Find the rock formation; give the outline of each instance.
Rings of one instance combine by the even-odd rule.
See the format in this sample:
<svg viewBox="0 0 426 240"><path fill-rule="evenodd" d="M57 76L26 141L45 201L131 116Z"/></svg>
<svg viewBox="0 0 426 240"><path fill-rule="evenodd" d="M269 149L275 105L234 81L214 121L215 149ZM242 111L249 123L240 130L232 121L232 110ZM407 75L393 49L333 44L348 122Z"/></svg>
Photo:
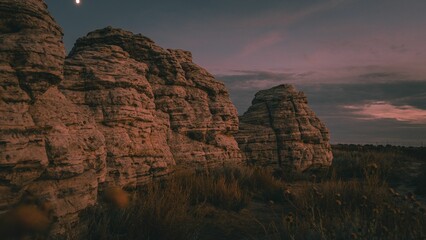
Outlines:
<svg viewBox="0 0 426 240"><path fill-rule="evenodd" d="M316 164L329 165L332 157L326 128L306 105L306 97L289 86L281 86L258 93L250 109L241 119L240 132L237 113L223 84L202 68L193 63L191 53L183 50L163 49L146 37L110 27L92 32L85 37L79 39L66 60L62 37L62 30L49 15L46 4L39 0L1 0L0 5L0 213L12 209L26 194L51 203L53 215L57 221L52 234L65 233L64 225L71 226L79 220L79 212L97 203L98 194L105 186L134 187L146 183L153 178L169 174L176 166L184 168L207 168L243 162L243 155L233 135L237 135L240 147L244 150L248 159L266 165L274 164L285 165L289 164L302 170Z"/></svg>
<svg viewBox="0 0 426 240"><path fill-rule="evenodd" d="M75 220L79 211L95 203L97 194L98 173L105 163L104 137L96 128L91 116L85 114L58 90L57 85L63 78L63 65L65 53L62 41L62 32L60 28L49 15L43 2L36 0L2 0L0 4L0 131L0 211L8 209L19 201L24 194L33 194L44 200L52 202L54 215L60 221L67 218L70 225Z"/></svg>
<svg viewBox="0 0 426 240"><path fill-rule="evenodd" d="M191 53L181 50L165 50L146 37L122 30L109 27L91 33L78 40L66 61L65 68L65 79L61 84L61 90L75 103L94 116L98 126L105 135L107 150L107 182L115 182L121 185L146 181L146 176L153 174L164 174L167 166L176 164L183 167L212 167L226 163L242 162L242 155L233 136L238 131L238 119L235 107L231 102L223 83L216 81L212 75L192 62Z"/></svg>
<svg viewBox="0 0 426 240"><path fill-rule="evenodd" d="M54 235L65 232L64 225L71 226L76 222L80 211L97 203L97 196L104 186L134 187L147 182L154 177L170 173L172 166L209 168L228 163L241 163L242 155L233 136L238 131L238 119L236 111L223 84L215 80L212 75L192 62L191 53L181 50L167 50L158 46L148 38L118 29L108 28L92 32L79 40L66 60L62 40L62 30L49 15L46 4L39 0L1 0L0 5L0 213L9 210L28 194L51 203L54 216L58 223L53 230Z"/></svg>
<svg viewBox="0 0 426 240"><path fill-rule="evenodd" d="M273 166L298 170L303 171L309 168L317 166L327 166L331 165L332 157L331 147L329 143L329 134L327 129L323 123L316 117L314 112L307 106L307 99L304 93L296 91L294 87L290 85L281 85L270 89L261 91L256 94L251 107L240 118L240 129L236 137L241 150L246 154L247 161L258 165Z"/></svg>

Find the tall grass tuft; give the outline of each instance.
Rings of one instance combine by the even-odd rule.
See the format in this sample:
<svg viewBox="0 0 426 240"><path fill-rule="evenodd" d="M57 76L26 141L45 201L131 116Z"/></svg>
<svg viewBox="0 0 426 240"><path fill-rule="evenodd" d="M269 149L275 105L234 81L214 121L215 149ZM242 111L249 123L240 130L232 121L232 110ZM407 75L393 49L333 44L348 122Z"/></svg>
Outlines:
<svg viewBox="0 0 426 240"><path fill-rule="evenodd" d="M133 194L132 199L126 209L113 207L107 205L99 206L87 213L86 217L89 217L89 235L88 239L182 239L194 239L197 233L197 221L191 213L189 202L189 192L175 182L171 181L166 185L157 183L147 186L143 189Z"/></svg>

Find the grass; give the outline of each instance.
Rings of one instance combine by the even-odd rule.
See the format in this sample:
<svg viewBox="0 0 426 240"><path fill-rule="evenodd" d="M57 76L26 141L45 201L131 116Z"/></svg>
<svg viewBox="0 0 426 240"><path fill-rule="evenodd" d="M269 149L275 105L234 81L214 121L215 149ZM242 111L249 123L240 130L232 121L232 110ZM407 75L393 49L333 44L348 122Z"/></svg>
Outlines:
<svg viewBox="0 0 426 240"><path fill-rule="evenodd" d="M126 208L119 208L110 204L104 204L90 210L85 214L84 218L88 218L89 224L89 231L87 239L188 239L194 239L197 227L197 221L191 213L189 191L184 189L175 182L171 181L165 187L160 184L153 184L138 192L134 193L129 204Z"/></svg>
<svg viewBox="0 0 426 240"><path fill-rule="evenodd" d="M416 188L415 192L420 195L422 196L426 196L426 163L423 163L420 167L420 171L419 175L415 178L413 182Z"/></svg>
<svg viewBox="0 0 426 240"><path fill-rule="evenodd" d="M114 190L105 192L107 202L91 210L85 214L86 221L90 222L88 239L197 239L201 226L202 218L209 214L206 209L214 210L219 209L237 213L248 206L252 197L257 196L263 199L283 199L282 195L283 184L272 177L270 172L260 169L238 168L222 168L207 174L183 173L177 174L171 178L152 184L134 193L129 204L126 208L118 207L115 199L122 199L122 191ZM112 196L111 192L118 193L118 197Z"/></svg>
<svg viewBox="0 0 426 240"><path fill-rule="evenodd" d="M426 219L423 209L412 195L401 195L381 181L367 181L353 180L347 181L332 180L310 185L304 185L300 193L296 195L293 201L294 209L291 213L284 214L281 226L277 229L278 239L425 239L426 231L423 227L426 223Z"/></svg>
<svg viewBox="0 0 426 240"><path fill-rule="evenodd" d="M126 192L118 188L109 188L100 194L102 201L95 207L84 212L81 217L81 222L87 229L79 239L109 239L113 240L126 239L207 239L307 239L426 239L426 217L424 200L426 185L426 161L423 148L419 149L346 145L334 146L335 161L330 168L302 173L291 173L280 170L256 167L225 167L205 173L189 172L182 172L140 188L132 192ZM39 230L37 224L31 230L43 233L44 229ZM79 238L70 234L69 239ZM31 211L40 216L37 211ZM413 170L412 166L419 166Z"/></svg>

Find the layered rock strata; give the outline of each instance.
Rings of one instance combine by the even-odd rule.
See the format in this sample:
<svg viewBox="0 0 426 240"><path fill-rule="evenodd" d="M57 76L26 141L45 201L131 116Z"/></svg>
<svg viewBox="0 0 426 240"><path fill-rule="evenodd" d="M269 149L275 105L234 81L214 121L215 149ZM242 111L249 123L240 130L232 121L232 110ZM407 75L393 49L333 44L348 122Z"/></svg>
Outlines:
<svg viewBox="0 0 426 240"><path fill-rule="evenodd" d="M11 209L28 195L50 203L56 223L51 234L63 234L66 226L72 227L81 211L97 203L98 192L107 186L134 187L146 183L153 178L169 174L176 164L184 168L207 168L242 162L243 157L233 136L238 130L238 119L236 111L223 84L217 81L205 70L193 63L191 53L183 50L169 50L161 48L148 38L118 29L108 28L92 32L79 40L66 60L61 29L47 12L47 6L40 0L1 0L0 5L0 214Z"/></svg>
<svg viewBox="0 0 426 240"><path fill-rule="evenodd" d="M303 92L298 92L292 85L279 85L279 86L266 90L261 91L256 94L251 107L240 118L239 134L235 135L241 149L245 154L248 162L260 165L280 167L302 171L315 167L330 166L332 161L332 156L331 147L329 143L329 133L326 127L309 107L307 102L307 98Z"/></svg>
<svg viewBox="0 0 426 240"><path fill-rule="evenodd" d="M65 79L61 84L61 89L75 103L83 107L94 115L99 127L105 133L108 152L107 162L110 167L108 176L112 178L125 175L130 176L135 173L127 173L130 166L137 166L147 172L157 172L156 168L161 168L174 163L180 166L212 167L226 163L241 161L242 156L233 135L238 129L238 119L236 110L230 99L224 84L217 81L205 70L193 63L191 53L186 51L165 49L158 46L149 38L126 31L109 27L91 33L78 40L66 61L65 70ZM118 171L116 166L123 166ZM137 176L146 174L142 172Z"/></svg>
<svg viewBox="0 0 426 240"><path fill-rule="evenodd" d="M6 210L18 203L25 193L35 195L40 199L51 202L54 216L59 222L58 227L66 218L68 224L75 222L79 211L95 203L97 194L97 186L106 157L104 136L97 129L92 116L85 113L62 94L57 87L63 76L63 66L65 54L61 29L48 14L46 5L42 1L34 0L1 0L0 5L0 146L0 211Z"/></svg>
<svg viewBox="0 0 426 240"><path fill-rule="evenodd" d="M78 222L80 211L96 204L99 192L106 186L135 187L172 172L175 167L204 169L230 164L240 164L244 158L240 146L244 151L248 160L264 165L290 166L303 170L315 165L329 165L332 157L326 128L307 106L306 97L287 85L259 92L249 110L241 119L240 127L235 107L231 102L226 88L204 69L193 63L191 53L183 50L163 49L146 37L110 27L92 32L85 37L79 39L66 60L62 37L62 31L49 14L42 0L0 0L0 213L10 210L28 194L49 203L56 223L51 234L61 234Z"/></svg>

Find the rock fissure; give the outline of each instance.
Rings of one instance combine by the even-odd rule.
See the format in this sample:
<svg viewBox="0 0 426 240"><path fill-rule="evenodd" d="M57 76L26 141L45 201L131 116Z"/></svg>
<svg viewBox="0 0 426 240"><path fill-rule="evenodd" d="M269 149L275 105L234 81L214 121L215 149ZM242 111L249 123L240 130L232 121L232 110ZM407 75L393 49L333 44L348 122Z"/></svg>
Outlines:
<svg viewBox="0 0 426 240"><path fill-rule="evenodd" d="M276 146L277 156L278 166L281 166L282 164L282 160L281 149L279 145L280 141L279 137L279 133L277 129L275 128L273 114L268 102L265 102L266 107L268 112L269 123L275 134L276 142Z"/></svg>

